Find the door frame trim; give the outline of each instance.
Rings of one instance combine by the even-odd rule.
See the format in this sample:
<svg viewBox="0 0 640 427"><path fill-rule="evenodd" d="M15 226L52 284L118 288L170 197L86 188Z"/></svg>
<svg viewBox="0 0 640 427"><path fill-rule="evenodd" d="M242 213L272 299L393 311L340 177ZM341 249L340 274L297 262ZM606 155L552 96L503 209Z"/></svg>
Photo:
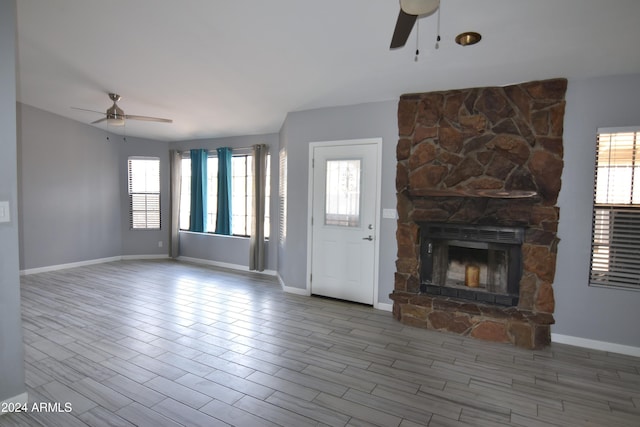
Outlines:
<svg viewBox="0 0 640 427"><path fill-rule="evenodd" d="M373 290L373 307L378 309L380 304L385 305L378 302L379 270L379 256L381 208L382 159L382 143L383 141L381 137L344 140L309 142L308 163L308 181L307 226L307 249L306 282L306 290L308 295L311 295L311 283L313 236L313 232L311 224L313 209L314 189L313 191L314 179L314 172L313 163L314 151L316 147L346 146L361 145L375 145L377 155L376 170L377 178L375 196L375 222L376 238L374 242L374 270L373 279L374 283Z"/></svg>

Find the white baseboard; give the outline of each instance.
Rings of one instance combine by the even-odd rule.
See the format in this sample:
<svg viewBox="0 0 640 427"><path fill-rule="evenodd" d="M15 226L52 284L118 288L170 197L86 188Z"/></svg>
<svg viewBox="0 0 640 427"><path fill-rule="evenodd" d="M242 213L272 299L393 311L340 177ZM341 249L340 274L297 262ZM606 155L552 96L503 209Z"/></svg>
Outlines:
<svg viewBox="0 0 640 427"><path fill-rule="evenodd" d="M283 291L288 293L305 296L309 296L311 295L309 290L301 288L291 287L287 286L282 278L278 272L277 274L277 278L280 285Z"/></svg>
<svg viewBox="0 0 640 427"><path fill-rule="evenodd" d="M19 275L28 275L79 267L104 263L125 260L139 260L166 259L170 257L165 254L149 254L145 255L126 255L95 259L76 262L42 267L21 270ZM180 256L176 259L180 260L195 263L208 265L242 271L276 276L278 274L273 270L265 270L261 272L250 270L247 266L210 260Z"/></svg>
<svg viewBox="0 0 640 427"><path fill-rule="evenodd" d="M169 255L165 254L150 254L146 255L126 255L120 256L121 260L142 260L161 259L166 259L170 258Z"/></svg>
<svg viewBox="0 0 640 427"><path fill-rule="evenodd" d="M594 340L571 336L552 333L551 338L552 342L571 345L591 349L627 355L631 356L640 357L640 347L636 347L601 341Z"/></svg>
<svg viewBox="0 0 640 427"><path fill-rule="evenodd" d="M102 258L70 263L41 267L22 270L20 271L20 275L26 275L35 274L60 270L79 267L103 263L117 261L121 260L123 258L120 256L116 256L114 257Z"/></svg>
<svg viewBox="0 0 640 427"><path fill-rule="evenodd" d="M165 254L149 254L147 255L126 255L103 258L82 261L70 263L55 265L22 270L20 271L20 275L28 275L54 271L91 265L124 260L137 260L160 259L165 259L170 257Z"/></svg>
<svg viewBox="0 0 640 427"><path fill-rule="evenodd" d="M283 286L282 288L284 292L285 292L298 295L306 296L310 296L310 292L306 289L291 287L287 286Z"/></svg>
<svg viewBox="0 0 640 427"><path fill-rule="evenodd" d="M389 312L392 312L393 310L393 304L383 303L378 302L374 304L374 308L377 309Z"/></svg>
<svg viewBox="0 0 640 427"><path fill-rule="evenodd" d="M24 405L28 404L28 394L29 393L25 392L16 396L0 401L0 408L2 408L6 406L6 404L11 404ZM4 415L7 412L2 412L0 409L0 416Z"/></svg>
<svg viewBox="0 0 640 427"><path fill-rule="evenodd" d="M180 256L176 260L199 264L208 265L217 267L224 268L246 272L261 274L272 276L277 276L276 271L272 270L265 270L260 272L253 270L249 270L248 266L236 264L196 258Z"/></svg>

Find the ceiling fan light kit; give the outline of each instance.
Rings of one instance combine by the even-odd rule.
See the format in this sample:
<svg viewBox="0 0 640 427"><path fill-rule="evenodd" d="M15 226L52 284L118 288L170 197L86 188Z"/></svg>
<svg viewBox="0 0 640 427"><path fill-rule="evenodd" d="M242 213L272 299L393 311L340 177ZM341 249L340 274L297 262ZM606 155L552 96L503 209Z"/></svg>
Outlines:
<svg viewBox="0 0 640 427"><path fill-rule="evenodd" d="M432 14L439 9L440 0L400 0L400 10L392 38L390 48L393 49L403 47L406 43L418 16L424 16Z"/></svg>
<svg viewBox="0 0 640 427"><path fill-rule="evenodd" d="M390 47L392 49L403 47L406 43L411 32L419 16L425 16L430 15L439 10L440 4L440 0L399 0L400 6L400 12L396 23ZM476 32L464 32L455 37L455 42L462 46L468 46L476 44L481 40L482 36ZM438 24L436 44L435 46L438 50L440 39L440 17L438 11ZM419 51L416 48L416 60Z"/></svg>
<svg viewBox="0 0 640 427"><path fill-rule="evenodd" d="M116 102L121 99L120 95L109 93L109 98L114 102L112 106L106 112L106 120L108 125L115 126L124 126L125 118L123 110L116 105ZM93 122L95 123L99 121Z"/></svg>
<svg viewBox="0 0 640 427"><path fill-rule="evenodd" d="M401 10L410 15L426 15L431 14L437 10L440 4L440 0L400 0L400 4Z"/></svg>
<svg viewBox="0 0 640 427"><path fill-rule="evenodd" d="M107 124L111 126L124 126L125 121L124 118L108 117L107 120Z"/></svg>

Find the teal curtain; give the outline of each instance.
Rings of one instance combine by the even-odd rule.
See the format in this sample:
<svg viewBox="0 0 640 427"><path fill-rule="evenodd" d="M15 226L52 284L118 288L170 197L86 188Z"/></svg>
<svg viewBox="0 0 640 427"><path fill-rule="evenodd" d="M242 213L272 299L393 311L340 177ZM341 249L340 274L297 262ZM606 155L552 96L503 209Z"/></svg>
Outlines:
<svg viewBox="0 0 640 427"><path fill-rule="evenodd" d="M190 216L190 231L201 232L205 232L207 228L206 226L207 212L207 161L208 155L207 150L203 149L190 149L191 165L191 193Z"/></svg>
<svg viewBox="0 0 640 427"><path fill-rule="evenodd" d="M218 196L216 229L215 234L232 235L232 205L231 201L232 177L231 164L232 152L231 148L224 147L217 149L218 163Z"/></svg>

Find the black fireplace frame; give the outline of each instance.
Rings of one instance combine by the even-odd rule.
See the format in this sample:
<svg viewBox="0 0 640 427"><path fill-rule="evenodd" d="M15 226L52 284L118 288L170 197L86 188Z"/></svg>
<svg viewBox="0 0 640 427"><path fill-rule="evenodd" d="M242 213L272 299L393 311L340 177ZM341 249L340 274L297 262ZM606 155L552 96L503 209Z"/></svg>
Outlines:
<svg viewBox="0 0 640 427"><path fill-rule="evenodd" d="M510 227L489 225L461 224L433 222L419 223L420 229L420 292L432 295L438 295L505 306L517 306L519 299L519 283L523 274L522 255L522 245L524 241L525 227ZM448 287L433 281L434 271L434 248L438 245L448 245L482 249L504 251L508 253L507 283L506 293L495 293L467 288Z"/></svg>

